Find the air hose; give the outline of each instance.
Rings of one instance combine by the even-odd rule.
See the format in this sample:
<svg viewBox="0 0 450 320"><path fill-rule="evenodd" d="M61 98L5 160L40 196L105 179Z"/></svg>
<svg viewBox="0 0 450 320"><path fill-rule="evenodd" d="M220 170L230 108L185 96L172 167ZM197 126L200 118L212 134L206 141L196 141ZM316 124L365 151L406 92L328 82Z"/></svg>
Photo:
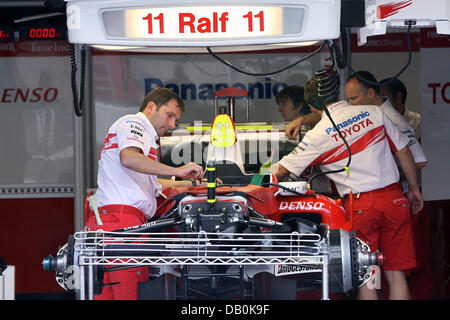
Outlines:
<svg viewBox="0 0 450 320"><path fill-rule="evenodd" d="M71 83L73 98L73 102L75 114L79 117L83 115L84 100L84 95L86 75L86 50L84 46L82 47L81 52L81 62L80 85L80 98L78 102L77 75L77 68L75 50L75 45L70 43L70 50L71 72Z"/></svg>
<svg viewBox="0 0 450 320"><path fill-rule="evenodd" d="M347 141L338 128L331 116L328 110L325 106L334 100L338 96L339 92L339 76L334 66L334 58L333 61L333 66L319 71L315 75L318 81L317 95L321 102L324 107L324 111L327 116L331 122L334 128L344 143L347 149L348 153L348 161L345 167L341 169L327 171L323 172L319 172L311 176L308 182L308 189L310 189L310 185L313 180L319 176L328 174L337 173L344 171L346 171L348 177L350 173L351 151Z"/></svg>

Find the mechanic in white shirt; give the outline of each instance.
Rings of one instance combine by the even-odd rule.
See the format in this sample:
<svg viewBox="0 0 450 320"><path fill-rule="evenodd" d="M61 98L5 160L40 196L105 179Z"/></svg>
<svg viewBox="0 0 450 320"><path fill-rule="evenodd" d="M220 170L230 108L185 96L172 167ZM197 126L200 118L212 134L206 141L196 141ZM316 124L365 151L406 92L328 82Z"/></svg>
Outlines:
<svg viewBox="0 0 450 320"><path fill-rule="evenodd" d="M387 83L386 85L380 87L380 94L388 98L394 108L403 116L406 121L414 130L417 140L421 141L421 117L420 113L410 111L405 104L407 96L407 91L405 85L398 78L391 80L393 78L387 78L380 81L380 83ZM389 83L386 82L390 81Z"/></svg>
<svg viewBox="0 0 450 320"><path fill-rule="evenodd" d="M365 71L359 71L349 77L345 86L345 94L347 99L350 104L358 105L362 105L366 104L379 106L382 111L392 120L404 135L408 137L409 141L408 145L412 153L418 172L427 164L427 159L421 146L418 140L416 139L414 131L404 118L394 109L389 100L383 97L380 93L380 87L374 83L378 83L377 82L375 77L369 72ZM402 176L401 181L404 192L407 192L408 188L407 180L406 182ZM368 83L358 78L366 79L374 84L372 84Z"/></svg>
<svg viewBox="0 0 450 320"><path fill-rule="evenodd" d="M309 124L316 124L320 119L320 115L317 113L311 113L310 107L304 102L304 88L300 86L292 85L285 88L279 92L276 98L276 101L279 106L278 110L280 113L284 121L292 122L295 119L303 119L306 115L306 119L314 119L313 123L308 120L304 129L309 130L311 126ZM333 189L329 179L326 176L322 175L313 180L312 189L322 194L332 194ZM306 175L309 176L319 170L316 168L312 168L310 173ZM294 139L298 132L298 130L292 138Z"/></svg>
<svg viewBox="0 0 450 320"><path fill-rule="evenodd" d="M345 197L345 208L353 213L353 229L357 232L357 236L368 243L372 251L381 250L386 258L383 268L390 288L390 299L409 299L409 291L407 281L403 270L413 268L416 264L411 227L411 216L408 202L409 200L412 212L416 213L422 209L423 201L418 185L414 161L408 146L409 140L402 134L391 120L376 106L363 105L353 106L344 101L337 101L337 94L332 95L325 107L318 93L318 77L316 76L305 85L305 100L310 106L313 112L327 108L337 127L348 143L351 151L351 160L348 177L345 170L327 175L334 182L341 196ZM322 113L322 118L313 129L307 132L297 148L271 167L270 171L281 181L292 172L298 176L308 167L319 163L323 172L342 169L347 165L348 155L347 148L327 116ZM399 182L399 173L392 153L396 155L410 185L410 190L406 197L402 192ZM377 292L366 285L359 290L359 299L377 299Z"/></svg>
<svg viewBox="0 0 450 320"><path fill-rule="evenodd" d="M99 160L98 179L98 186L94 198L96 203L92 202L85 229L110 231L144 223L154 215L156 210L156 200L162 187L188 185L193 181L173 181L166 179L158 179L157 176L173 176L185 179L201 179L203 175L203 170L201 166L191 162L180 167L171 167L159 162L157 158L158 138L174 127L184 109L184 103L180 97L171 90L164 88L156 88L146 95L137 114L123 116L110 127L106 136ZM103 293L94 297L96 299L117 299L122 300L137 299L137 282L148 280L148 268L132 268L134 269L105 272L104 284L115 284L103 287Z"/></svg>
<svg viewBox="0 0 450 320"><path fill-rule="evenodd" d="M388 99L383 97L380 93L380 88L376 85L371 85L358 79L354 74L347 79L345 91L348 102L354 105L375 105L380 107L386 114L409 139L409 143L408 145L413 155L416 165L418 171L427 164L427 159L421 146L416 137L415 131L401 115L400 113L396 111ZM297 134L303 124L314 126L319 120L315 115L315 112L307 115L298 117L286 125L285 132L290 138L294 138ZM373 75L366 71L360 71L356 73L361 77L373 82L376 83L376 79ZM408 186L403 186L406 191Z"/></svg>
<svg viewBox="0 0 450 320"><path fill-rule="evenodd" d="M345 94L347 99L350 104L358 105L362 105L366 104L379 106L386 114L410 140L409 145L417 166L418 170L424 167L427 163L426 157L420 144L415 137L415 133L413 129L401 115L392 105L389 99L383 97L380 93L380 86L369 84L361 80L354 74L347 79L345 87ZM355 73L361 78L377 83L376 78L370 73L366 71L359 71Z"/></svg>

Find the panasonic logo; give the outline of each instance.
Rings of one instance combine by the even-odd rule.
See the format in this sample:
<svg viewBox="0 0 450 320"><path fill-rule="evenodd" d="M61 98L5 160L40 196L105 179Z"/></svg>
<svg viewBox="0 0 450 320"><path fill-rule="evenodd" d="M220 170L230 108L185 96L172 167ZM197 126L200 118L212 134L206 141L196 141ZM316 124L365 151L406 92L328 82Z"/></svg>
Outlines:
<svg viewBox="0 0 450 320"><path fill-rule="evenodd" d="M342 122L336 125L339 130L344 128L354 123L355 123L364 118L370 116L370 113L367 111L362 111L362 112ZM336 130L334 127L330 127L326 129L327 136L328 135L332 132L336 132Z"/></svg>
<svg viewBox="0 0 450 320"><path fill-rule="evenodd" d="M235 87L248 91L249 99L271 99L277 96L279 92L288 86L285 82L278 82L272 83L272 79L270 77L266 77L264 82L247 82L249 83L238 82L230 84L226 83L215 83L217 84L209 83L164 83L160 78L145 78L145 92L149 92L157 87L164 87L170 89L179 95L184 100L188 99L193 100L210 100L214 99L214 92L224 89L224 88Z"/></svg>

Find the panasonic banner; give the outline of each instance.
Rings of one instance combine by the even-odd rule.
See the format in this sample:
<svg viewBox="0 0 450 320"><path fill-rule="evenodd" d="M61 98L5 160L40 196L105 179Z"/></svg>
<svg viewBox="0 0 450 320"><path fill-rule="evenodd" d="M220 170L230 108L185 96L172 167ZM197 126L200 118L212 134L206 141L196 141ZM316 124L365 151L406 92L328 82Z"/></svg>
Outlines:
<svg viewBox="0 0 450 320"><path fill-rule="evenodd" d="M214 93L224 88L235 87L248 91L249 99L249 122L282 122L275 99L276 95L288 85L304 85L316 71L328 64L328 52L325 50L313 57L302 62L295 67L282 72L270 75L263 75L281 69L294 63L318 47L297 52L263 52L239 54L219 54L219 56L244 72L261 75L249 75L233 70L208 54L117 54L97 51L93 53L93 75L95 106L96 142L99 153L105 135L110 125L122 115L138 112L139 107L146 93L157 87L165 87L177 92L185 102L186 110L179 121L192 124L199 121L205 124L211 124L214 119ZM237 97L235 101L235 123L246 122L246 98ZM219 100L219 106L227 100Z"/></svg>
<svg viewBox="0 0 450 320"><path fill-rule="evenodd" d="M214 93L221 89L229 87L237 87L248 91L249 95L251 112L249 121L282 121L274 97L284 88L289 85L302 85L318 70L325 65L328 53L324 51L315 58L309 59L303 62L296 67L274 75L263 75L290 65L307 54L303 53L284 53L280 54L268 53L225 54L219 55L242 71L262 75L247 75L231 69L207 54L111 54L98 52L93 54L94 69L95 99L98 116L103 115L104 108L120 114L122 108L130 107L137 110L145 94L156 87L166 87L178 93L186 104L186 112L182 115L181 122L205 121L211 123L214 117ZM245 103L237 103L237 122L245 120ZM113 114L110 118L115 119L117 114Z"/></svg>
<svg viewBox="0 0 450 320"><path fill-rule="evenodd" d="M249 75L233 70L208 54L121 53L108 51L92 50L92 54L88 82L92 92L86 104L94 110L93 165L97 167L97 161L106 132L113 122L123 115L137 112L146 93L157 87L167 87L179 94L186 103L186 110L179 122L211 124L214 118L214 93L223 88L236 87L249 91L249 122L282 122L275 99L276 95L288 85L304 85L314 72L329 64L327 49L283 72L265 75L289 66L319 48L315 46L306 48L272 51L218 54L222 58L226 60L242 71L260 75ZM1 162L5 169L0 180L1 190L17 190L22 188L72 186L74 173L73 166L73 99L70 84L70 69L69 44L63 41L15 41L0 44L0 65L3 75L0 80L0 98L2 113L0 130ZM235 103L236 123L246 121L246 98L237 97ZM219 106L227 100L219 100ZM94 167L94 181L97 174ZM24 193L35 194L31 191Z"/></svg>

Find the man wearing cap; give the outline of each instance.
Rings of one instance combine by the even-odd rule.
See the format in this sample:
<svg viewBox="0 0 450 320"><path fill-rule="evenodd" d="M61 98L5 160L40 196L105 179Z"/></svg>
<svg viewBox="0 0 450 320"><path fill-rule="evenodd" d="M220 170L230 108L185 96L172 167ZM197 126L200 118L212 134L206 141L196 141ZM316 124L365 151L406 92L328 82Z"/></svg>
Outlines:
<svg viewBox="0 0 450 320"><path fill-rule="evenodd" d="M409 299L409 289L403 270L416 266L411 228L410 204L412 213L416 213L423 208L423 201L417 180L415 164L408 146L408 140L388 117L377 106L363 105L350 106L346 101L338 101L338 89L324 96L320 92L321 76L316 76L305 85L305 102L310 105L312 112L323 112L326 108L341 134L336 129L328 117L325 114L312 130L308 131L297 147L293 151L271 167L271 171L281 181L292 172L298 176L308 167L319 164L323 172L334 171L327 176L335 182L338 192L345 199L344 206L347 211L353 210L353 227L359 238L368 243L372 251L381 250L385 257L384 270L390 289L390 299ZM410 186L407 196L403 195L399 180L399 174L393 154L397 157ZM377 299L377 292L366 285L359 289L358 298L363 299ZM351 160L348 170L342 170L348 165L349 155L346 146L340 135L345 138L351 151ZM352 202L352 209L348 206Z"/></svg>

